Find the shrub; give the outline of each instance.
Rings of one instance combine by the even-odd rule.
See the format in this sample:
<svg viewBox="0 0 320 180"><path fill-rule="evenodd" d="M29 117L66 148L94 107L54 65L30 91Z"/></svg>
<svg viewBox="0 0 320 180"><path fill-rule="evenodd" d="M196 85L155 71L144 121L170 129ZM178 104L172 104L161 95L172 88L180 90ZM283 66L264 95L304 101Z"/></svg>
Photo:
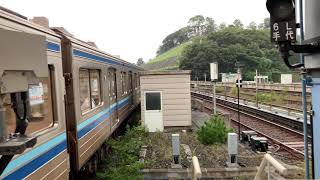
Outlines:
<svg viewBox="0 0 320 180"><path fill-rule="evenodd" d="M223 119L218 115L213 115L210 119L210 120L205 122L205 123L197 132L197 137L199 141L203 144L209 145L214 144L222 144L226 142L227 138L227 134L230 132L232 132L232 129L226 127Z"/></svg>

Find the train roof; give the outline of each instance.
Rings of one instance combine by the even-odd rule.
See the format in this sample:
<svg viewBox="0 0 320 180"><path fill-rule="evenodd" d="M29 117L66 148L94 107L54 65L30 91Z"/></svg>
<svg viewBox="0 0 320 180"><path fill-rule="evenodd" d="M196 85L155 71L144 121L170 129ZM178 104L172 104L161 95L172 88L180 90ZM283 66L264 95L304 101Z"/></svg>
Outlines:
<svg viewBox="0 0 320 180"><path fill-rule="evenodd" d="M57 30L70 39L73 43L83 47L99 53L107 57L119 62L127 65L138 70L142 70L144 69L134 64L124 60L120 58L107 53L101 50L96 47L91 43L86 42L75 37L64 28L62 27L47 27L43 26L31 21L31 20L24 16L18 13L8 9L1 6L0 7L0 17L13 22L41 32L54 37L61 39L61 36L57 33L54 31ZM1 29L1 24L0 27Z"/></svg>

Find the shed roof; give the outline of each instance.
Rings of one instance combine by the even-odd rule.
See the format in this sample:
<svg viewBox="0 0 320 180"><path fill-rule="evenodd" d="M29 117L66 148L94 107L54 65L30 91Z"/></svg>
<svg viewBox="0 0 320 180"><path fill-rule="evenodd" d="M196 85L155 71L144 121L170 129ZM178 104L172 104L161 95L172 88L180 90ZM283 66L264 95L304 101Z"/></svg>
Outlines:
<svg viewBox="0 0 320 180"><path fill-rule="evenodd" d="M178 75L189 74L189 75L191 74L191 70L176 70L172 71L142 71L140 72L140 76L156 75Z"/></svg>

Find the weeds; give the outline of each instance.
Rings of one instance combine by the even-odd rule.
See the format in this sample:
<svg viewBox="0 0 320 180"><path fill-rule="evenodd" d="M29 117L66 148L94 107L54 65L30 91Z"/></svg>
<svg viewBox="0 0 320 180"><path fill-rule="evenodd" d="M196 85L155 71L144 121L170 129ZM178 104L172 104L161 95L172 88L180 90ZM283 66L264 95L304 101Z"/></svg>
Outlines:
<svg viewBox="0 0 320 180"><path fill-rule="evenodd" d="M216 90L216 93L220 93L224 92L225 88L224 90L224 87L220 86L217 86L215 90Z"/></svg>
<svg viewBox="0 0 320 180"><path fill-rule="evenodd" d="M97 179L112 179L116 180L135 179L142 179L142 177L138 170L142 169L145 165L145 164L138 161L139 157L140 149L144 142L144 138L145 138L147 134L144 127L140 126L138 126L131 128L127 127L127 131L125 135L122 136L117 139L110 139L106 142L111 148L112 152L105 160L105 164L107 164L107 168L97 173Z"/></svg>
<svg viewBox="0 0 320 180"><path fill-rule="evenodd" d="M256 99L257 97L258 99L258 101L261 102L269 103L274 102L279 102L283 100L283 96L279 95L274 92L270 92L272 93L258 93L258 96L254 98Z"/></svg>
<svg viewBox="0 0 320 180"><path fill-rule="evenodd" d="M237 87L232 87L231 90L231 95L236 96L238 91Z"/></svg>

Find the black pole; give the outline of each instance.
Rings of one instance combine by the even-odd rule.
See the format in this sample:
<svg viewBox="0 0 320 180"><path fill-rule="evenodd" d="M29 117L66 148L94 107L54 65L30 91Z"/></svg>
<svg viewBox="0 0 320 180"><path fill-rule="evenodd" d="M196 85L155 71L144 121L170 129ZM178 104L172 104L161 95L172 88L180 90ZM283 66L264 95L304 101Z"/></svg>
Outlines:
<svg viewBox="0 0 320 180"><path fill-rule="evenodd" d="M315 179L315 175L314 162L314 143L313 145L314 140L313 125L313 113L312 113L311 113L310 117L311 129L311 147L312 153L311 151L312 155L312 179ZM311 112L313 112L312 108L311 111Z"/></svg>
<svg viewBox="0 0 320 180"><path fill-rule="evenodd" d="M238 101L238 136L240 141L240 109L239 100L240 92L239 94L240 88L239 89L240 84L239 82L239 85L237 87Z"/></svg>

